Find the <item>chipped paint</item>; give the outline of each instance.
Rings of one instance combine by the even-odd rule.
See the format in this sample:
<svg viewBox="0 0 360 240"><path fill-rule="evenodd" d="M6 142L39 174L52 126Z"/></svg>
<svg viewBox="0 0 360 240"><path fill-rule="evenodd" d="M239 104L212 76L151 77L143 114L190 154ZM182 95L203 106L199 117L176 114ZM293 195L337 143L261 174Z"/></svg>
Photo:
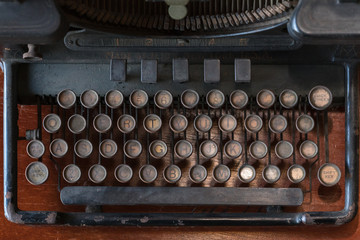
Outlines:
<svg viewBox="0 0 360 240"><path fill-rule="evenodd" d="M55 224L56 222L57 212L50 212L46 218L45 219L46 223L49 224Z"/></svg>
<svg viewBox="0 0 360 240"><path fill-rule="evenodd" d="M142 223L147 223L149 220L150 219L146 216L140 219L141 224Z"/></svg>

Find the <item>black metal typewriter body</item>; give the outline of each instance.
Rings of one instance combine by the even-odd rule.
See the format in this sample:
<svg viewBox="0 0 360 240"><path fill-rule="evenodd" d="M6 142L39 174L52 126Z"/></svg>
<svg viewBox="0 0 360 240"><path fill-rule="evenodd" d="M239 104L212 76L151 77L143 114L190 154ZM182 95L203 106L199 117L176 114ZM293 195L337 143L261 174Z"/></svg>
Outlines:
<svg viewBox="0 0 360 240"><path fill-rule="evenodd" d="M4 72L4 205L6 217L11 221L24 224L108 225L298 225L329 224L340 225L351 221L358 212L358 153L359 149L358 88L359 30L360 6L359 1L225 0L171 1L140 0L104 1L46 0L0 1L0 42L2 46L2 68ZM61 201L60 208L49 202L49 209L23 209L18 204L20 189L29 188L37 195L45 194L43 186L52 188ZM332 208L331 200L318 203L312 201L315 187L328 193L341 189L339 197L343 204L343 209ZM19 132L19 125L26 125L29 118L37 118L37 126L29 126L25 132ZM21 116L21 106L31 106L36 110L33 116ZM329 204L329 211L317 211L319 204ZM334 131L343 133L344 139L333 139ZM345 152L337 152L337 144L345 145Z"/></svg>

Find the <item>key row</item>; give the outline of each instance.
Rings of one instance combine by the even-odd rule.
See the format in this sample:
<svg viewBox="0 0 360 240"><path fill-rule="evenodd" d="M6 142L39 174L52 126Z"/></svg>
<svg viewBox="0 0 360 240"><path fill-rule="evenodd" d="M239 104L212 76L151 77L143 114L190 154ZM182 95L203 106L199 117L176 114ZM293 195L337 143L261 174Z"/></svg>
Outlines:
<svg viewBox="0 0 360 240"><path fill-rule="evenodd" d="M316 86L309 91L308 100L311 106L317 110L323 110L330 106L332 102L332 93L326 86ZM220 109L224 104L226 99L224 93L217 89L213 89L206 94L206 102L211 109ZM273 91L266 89L262 89L256 96L256 101L259 106L264 109L268 109L272 107L277 100ZM199 94L194 90L188 89L183 91L180 98L181 104L188 109L193 109L198 105L200 98ZM168 90L159 90L154 96L154 104L160 109L167 109L173 104L173 96ZM242 109L247 106L249 99L248 95L242 90L236 89L230 95L229 100L232 107L236 109ZM64 89L57 96L57 101L60 106L65 109L70 109L75 105L76 99L76 95L71 89ZM139 109L145 107L149 100L148 94L144 90L136 89L130 94L129 99L131 105L135 108ZM290 109L296 106L298 102L298 96L296 92L289 89L284 89L279 96L279 101L282 106L287 109ZM82 106L88 109L94 108L98 103L100 99L98 93L94 90L85 90L80 96L80 102ZM104 99L107 106L114 109L120 107L123 103L124 97L121 91L113 89L106 93Z"/></svg>
<svg viewBox="0 0 360 240"><path fill-rule="evenodd" d="M173 149L175 156L179 159L188 159L194 152L192 143L183 139L176 142ZM203 158L208 159L214 158L219 153L219 145L214 141L209 139L201 142L199 149L200 154ZM240 142L234 140L230 140L224 144L222 151L228 159L235 159L240 157L243 152L243 148ZM113 139L104 139L99 145L99 152L103 158L113 158L118 151L118 145ZM136 140L133 139L126 141L123 147L123 153L129 158L134 159L139 157L143 150L142 144ZM69 149L67 142L63 139L57 138L50 143L49 149L52 156L57 158L61 158L65 156ZM74 146L74 153L80 158L87 158L93 153L93 145L88 139L79 139ZM151 156L155 159L162 159L168 152L168 148L166 143L161 140L154 140L149 145L148 150ZM268 146L262 141L258 140L251 143L248 150L250 156L256 159L263 159L269 152ZM318 148L317 144L310 140L304 140L299 147L299 154L305 159L311 159L318 155ZM277 143L275 147L275 154L280 159L288 159L293 155L294 151L293 145L289 141L283 140ZM45 151L45 145L39 140L31 140L27 145L26 150L29 156L36 159L42 157Z"/></svg>
<svg viewBox="0 0 360 240"><path fill-rule="evenodd" d="M49 173L48 169L44 163L37 161L29 164L25 171L25 175L28 182L34 185L38 185L42 184L47 180ZM328 187L333 186L338 183L341 177L341 171L335 164L325 163L318 169L318 178L321 184ZM262 177L264 181L270 184L276 183L281 178L281 172L278 166L269 164L262 169ZM97 184L103 182L106 178L108 173L105 167L99 164L93 164L88 171L88 177L92 182ZM78 182L81 177L81 168L75 164L69 164L63 169L62 174L64 180L71 184ZM121 183L128 183L133 177L133 170L128 164L119 164L114 171L114 177ZM193 182L199 184L205 181L208 175L208 170L202 165L196 164L190 168L188 177ZM296 184L302 182L306 176L306 172L303 166L296 164L292 164L287 171L287 177L291 182ZM145 164L139 170L139 178L145 183L153 183L158 177L158 171L153 165ZM212 171L212 178L219 183L225 183L231 178L231 171L229 167L223 164L218 164ZM251 183L256 177L256 171L254 167L248 164L244 164L239 167L237 176L242 183ZM164 179L169 183L173 184L179 181L182 176L182 169L178 166L173 164L166 167L163 172Z"/></svg>
<svg viewBox="0 0 360 240"><path fill-rule="evenodd" d="M74 114L68 118L67 126L70 131L75 134L80 134L87 128L87 121L82 115ZM100 133L107 133L112 127L112 120L107 114L97 114L93 120L93 126L96 131ZM59 131L62 125L61 118L56 114L52 113L45 116L43 120L43 128L49 133L55 133ZM174 114L169 121L169 128L175 133L185 132L188 127L188 121L187 117L181 114ZM136 120L131 115L123 114L117 119L117 128L123 133L127 134L133 131L137 124ZM157 114L148 114L144 119L142 124L145 130L150 133L154 133L160 130L162 126L162 120ZM213 128L213 122L209 115L201 114L194 119L194 129L200 133L207 133ZM257 133L263 128L263 120L259 115L251 114L245 117L244 126L247 131L251 133ZM221 131L225 133L233 132L237 126L237 120L233 115L225 114L218 119L218 126ZM281 133L285 131L288 125L287 119L281 115L273 115L268 122L269 129L274 133ZM308 133L312 131L315 125L314 120L310 115L302 114L296 120L296 127L299 132L304 133Z"/></svg>

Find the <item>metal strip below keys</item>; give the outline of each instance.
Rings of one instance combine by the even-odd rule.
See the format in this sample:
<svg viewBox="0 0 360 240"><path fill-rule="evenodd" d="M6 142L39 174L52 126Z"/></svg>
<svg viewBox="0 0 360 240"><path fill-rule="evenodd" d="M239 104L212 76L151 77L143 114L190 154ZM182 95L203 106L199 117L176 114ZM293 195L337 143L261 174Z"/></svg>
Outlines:
<svg viewBox="0 0 360 240"><path fill-rule="evenodd" d="M68 205L175 205L182 206L227 205L241 205L264 206L278 205L279 206L300 206L303 201L303 191L299 188L234 188L214 187L210 188L200 187L192 187L188 188L182 187L128 187L88 186L76 186L72 187L66 187L61 190L60 197L63 204Z"/></svg>

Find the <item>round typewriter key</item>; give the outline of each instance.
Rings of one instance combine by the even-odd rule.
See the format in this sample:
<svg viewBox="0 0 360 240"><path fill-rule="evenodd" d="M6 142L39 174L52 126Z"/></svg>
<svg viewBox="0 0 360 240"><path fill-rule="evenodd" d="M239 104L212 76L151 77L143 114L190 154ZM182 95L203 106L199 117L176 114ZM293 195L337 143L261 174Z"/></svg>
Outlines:
<svg viewBox="0 0 360 240"><path fill-rule="evenodd" d="M25 171L25 176L28 182L33 185L39 185L44 183L47 179L49 174L48 169L45 164L44 164L41 162L35 161L37 162L33 162L28 165Z"/></svg>
<svg viewBox="0 0 360 240"><path fill-rule="evenodd" d="M216 182L220 183L224 183L228 181L231 175L231 171L230 171L229 167L223 164L220 164L215 167L213 171L213 177Z"/></svg>
<svg viewBox="0 0 360 240"><path fill-rule="evenodd" d="M277 166L273 165L267 165L264 169L262 173L263 179L268 183L272 184L278 181L280 177L281 173L279 168Z"/></svg>
<svg viewBox="0 0 360 240"><path fill-rule="evenodd" d="M126 156L133 159L139 157L142 151L142 146L140 142L136 140L129 140L125 143L124 148L124 152Z"/></svg>
<svg viewBox="0 0 360 240"><path fill-rule="evenodd" d="M330 106L332 102L332 94L330 90L327 87L323 86L316 86L310 90L310 92L308 96L309 102L312 107L317 110L323 110Z"/></svg>
<svg viewBox="0 0 360 240"><path fill-rule="evenodd" d="M318 153L318 147L314 142L310 140L305 140L300 146L300 150L299 150L302 157L306 159L310 159L315 157Z"/></svg>
<svg viewBox="0 0 360 240"><path fill-rule="evenodd" d="M90 156L93 150L93 147L90 141L85 139L81 139L77 141L74 146L74 150L76 155L81 158L86 158Z"/></svg>
<svg viewBox="0 0 360 240"><path fill-rule="evenodd" d="M65 140L61 139L54 139L51 143L49 147L50 151L50 152L54 157L59 158L64 157L68 150L68 145Z"/></svg>
<svg viewBox="0 0 360 240"><path fill-rule="evenodd" d="M294 165L291 165L287 172L288 179L293 183L299 183L304 180L306 176L306 172L304 168L301 166L297 164L292 164Z"/></svg>
<svg viewBox="0 0 360 240"><path fill-rule="evenodd" d="M99 146L99 151L101 155L105 158L111 158L116 154L118 149L117 145L114 141L110 139L106 139L101 142Z"/></svg>
<svg viewBox="0 0 360 240"><path fill-rule="evenodd" d="M205 167L201 165L197 164L198 165L195 165L190 169L189 174L190 179L195 183L200 183L204 181L206 179L207 175L207 171Z"/></svg>
<svg viewBox="0 0 360 240"><path fill-rule="evenodd" d="M297 103L298 101L298 97L295 91L287 89L284 89L280 94L279 99L280 103L284 108L289 109L293 108Z"/></svg>
<svg viewBox="0 0 360 240"><path fill-rule="evenodd" d="M181 102L184 107L190 109L194 108L198 103L199 101L199 95L196 91L189 89L187 90L185 90L181 95Z"/></svg>
<svg viewBox="0 0 360 240"><path fill-rule="evenodd" d="M174 149L175 155L180 159L185 159L191 156L192 152L193 152L193 148L190 142L186 140L180 140L175 144Z"/></svg>
<svg viewBox="0 0 360 240"><path fill-rule="evenodd" d="M268 151L268 149L265 143L261 141L256 141L252 142L249 148L249 152L252 157L256 159L261 159L265 157Z"/></svg>
<svg viewBox="0 0 360 240"><path fill-rule="evenodd" d="M250 132L255 133L259 132L261 129L263 125L263 122L259 115L250 115L246 117L245 122L245 129Z"/></svg>
<svg viewBox="0 0 360 240"><path fill-rule="evenodd" d="M55 133L60 129L61 125L61 121L60 117L56 114L51 113L51 114L46 115L43 120L43 126L45 130L49 133Z"/></svg>
<svg viewBox="0 0 360 240"><path fill-rule="evenodd" d="M203 114L201 114L197 116L194 121L194 127L196 131L200 132L205 133L210 131L212 127L212 122L211 118L207 115Z"/></svg>
<svg viewBox="0 0 360 240"><path fill-rule="evenodd" d="M166 155L167 151L167 146L165 142L161 140L153 140L149 146L149 151L151 156L156 159L160 159L164 157Z"/></svg>
<svg viewBox="0 0 360 240"><path fill-rule="evenodd" d="M146 131L150 133L154 133L158 131L161 127L162 125L162 121L160 117L158 115L154 114L150 114L146 116L143 121L143 126Z"/></svg>
<svg viewBox="0 0 360 240"><path fill-rule="evenodd" d="M100 183L105 180L106 176L107 176L107 172L105 168L101 165L97 164L95 164L91 166L88 172L88 176L91 181L95 183Z"/></svg>
<svg viewBox="0 0 360 240"><path fill-rule="evenodd" d="M238 172L238 178L239 178L241 182L245 183L249 183L254 180L256 176L256 172L253 166L246 164L245 164L241 166Z"/></svg>
<svg viewBox="0 0 360 240"><path fill-rule="evenodd" d="M339 181L341 177L341 172L339 168L334 164L330 163L325 163L319 168L318 173L318 178L321 184L327 187L330 187L336 185Z"/></svg>
<svg viewBox="0 0 360 240"><path fill-rule="evenodd" d="M224 114L226 115L221 116L218 123L220 130L225 133L233 132L236 128L237 126L237 122L236 118L232 115L228 114Z"/></svg>
<svg viewBox="0 0 360 240"><path fill-rule="evenodd" d="M95 130L100 133L105 133L111 129L112 125L112 121L110 117L108 115L104 114L99 114L94 118L93 123L93 125Z"/></svg>
<svg viewBox="0 0 360 240"><path fill-rule="evenodd" d="M78 181L80 179L81 175L81 171L79 167L77 165L73 164L68 164L63 170L63 177L66 182L70 183L74 183Z"/></svg>
<svg viewBox="0 0 360 240"><path fill-rule="evenodd" d="M181 174L181 169L176 165L172 164L164 169L163 175L165 180L170 183L175 183L181 178L182 172Z"/></svg>
<svg viewBox="0 0 360 240"><path fill-rule="evenodd" d="M157 92L154 97L154 101L156 106L161 109L165 109L171 106L171 105L173 101L173 97L171 93L169 91L165 90L161 90Z"/></svg>
<svg viewBox="0 0 360 240"><path fill-rule="evenodd" d="M188 122L187 118L183 115L179 114L176 114L172 116L169 121L169 125L171 129L174 133L179 133L185 131L188 126Z"/></svg>
<svg viewBox="0 0 360 240"><path fill-rule="evenodd" d="M214 141L210 140L206 140L201 143L199 149L200 147L200 152L203 157L207 159L209 159L215 157L218 151L218 147L216 143Z"/></svg>
<svg viewBox="0 0 360 240"><path fill-rule="evenodd" d="M210 108L216 109L221 108L225 101L225 97L223 93L220 90L214 89L210 91L209 91L206 96L206 101Z"/></svg>
<svg viewBox="0 0 360 240"><path fill-rule="evenodd" d="M287 141L283 140L278 142L275 147L275 154L276 154L278 158L282 159L286 159L292 156L293 152L293 147L291 143Z"/></svg>
<svg viewBox="0 0 360 240"><path fill-rule="evenodd" d="M107 106L111 108L115 109L121 106L123 102L123 95L120 91L116 90L109 90L106 94L104 99Z"/></svg>
<svg viewBox="0 0 360 240"><path fill-rule="evenodd" d="M69 109L74 105L76 101L76 97L75 93L72 90L68 89L64 89L66 90L62 90L59 94L58 92L57 99L57 101L60 107L64 108L65 109Z"/></svg>
<svg viewBox="0 0 360 240"><path fill-rule="evenodd" d="M271 117L269 121L269 127L272 132L277 133L281 133L285 131L287 127L287 121L285 117L281 115L275 115Z"/></svg>
<svg viewBox="0 0 360 240"><path fill-rule="evenodd" d="M130 115L126 114L124 114L120 116L117 122L117 126L118 128L121 132L126 134L131 132L135 127L136 123L135 119Z"/></svg>
<svg viewBox="0 0 360 240"><path fill-rule="evenodd" d="M79 134L85 130L86 126L86 121L84 117L78 114L73 114L68 120L68 127L71 132L75 134Z"/></svg>
<svg viewBox="0 0 360 240"><path fill-rule="evenodd" d="M245 107L247 105L248 101L248 96L244 91L240 90L235 90L231 93L230 98L230 103L233 108L237 109L241 109Z"/></svg>
<svg viewBox="0 0 360 240"><path fill-rule="evenodd" d="M275 102L275 96L273 92L269 90L265 89L262 89L257 95L256 100L258 104L261 108L267 109L271 107L272 107Z"/></svg>
<svg viewBox="0 0 360 240"><path fill-rule="evenodd" d="M156 179L158 174L156 168L154 166L147 164L140 168L139 175L140 179L145 183L152 183Z"/></svg>
<svg viewBox="0 0 360 240"><path fill-rule="evenodd" d="M43 143L39 140L31 140L27 145L26 149L27 153L31 158L35 158L36 159L42 157L45 151L45 147Z"/></svg>
<svg viewBox="0 0 360 240"><path fill-rule="evenodd" d="M296 127L299 132L304 133L308 133L313 130L314 126L314 122L313 118L309 115L305 114L301 115L296 119Z"/></svg>
<svg viewBox="0 0 360 240"><path fill-rule="evenodd" d="M139 108L143 108L148 102L148 96L146 92L142 90L137 89L132 92L129 99L132 106L139 109Z"/></svg>
<svg viewBox="0 0 360 240"><path fill-rule="evenodd" d="M122 183L126 183L126 182L130 181L133 175L133 172L130 166L125 164L121 164L117 166L114 172L115 177L117 180L118 181Z"/></svg>
<svg viewBox="0 0 360 240"><path fill-rule="evenodd" d="M98 103L99 99L98 93L96 91L92 90L86 90L81 94L80 99L80 101L82 105L86 108L90 109L95 107Z"/></svg>
<svg viewBox="0 0 360 240"><path fill-rule="evenodd" d="M237 158L241 155L242 151L242 147L240 143L239 142L234 140L231 140L227 142L226 143L224 146L224 153L229 159L233 159Z"/></svg>

